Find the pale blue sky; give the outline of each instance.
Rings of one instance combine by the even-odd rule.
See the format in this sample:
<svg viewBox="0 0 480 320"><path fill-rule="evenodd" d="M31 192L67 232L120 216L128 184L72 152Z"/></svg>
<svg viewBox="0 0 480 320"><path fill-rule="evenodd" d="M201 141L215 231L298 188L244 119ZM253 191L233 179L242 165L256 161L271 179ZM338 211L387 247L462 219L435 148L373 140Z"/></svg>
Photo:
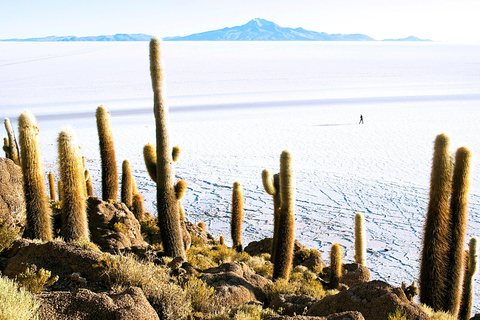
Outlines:
<svg viewBox="0 0 480 320"><path fill-rule="evenodd" d="M441 41L480 41L480 0L294 0L251 0L231 1L209 0L139 0L135 1L115 0L0 0L0 39L13 38L41 37L51 35L74 35L79 36L124 33L145 33L162 37L188 34L244 24L254 18L258 17L273 21L284 27L301 27L311 30L330 33L364 33L376 39L407 37L411 35Z"/></svg>

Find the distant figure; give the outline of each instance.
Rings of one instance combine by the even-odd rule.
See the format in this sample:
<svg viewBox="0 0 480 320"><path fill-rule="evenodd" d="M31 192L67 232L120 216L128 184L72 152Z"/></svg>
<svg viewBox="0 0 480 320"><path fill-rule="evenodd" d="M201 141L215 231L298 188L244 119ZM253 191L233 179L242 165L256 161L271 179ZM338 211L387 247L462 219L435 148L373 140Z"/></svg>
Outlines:
<svg viewBox="0 0 480 320"><path fill-rule="evenodd" d="M363 120L363 116L361 114L360 116L360 120L359 124L364 124Z"/></svg>

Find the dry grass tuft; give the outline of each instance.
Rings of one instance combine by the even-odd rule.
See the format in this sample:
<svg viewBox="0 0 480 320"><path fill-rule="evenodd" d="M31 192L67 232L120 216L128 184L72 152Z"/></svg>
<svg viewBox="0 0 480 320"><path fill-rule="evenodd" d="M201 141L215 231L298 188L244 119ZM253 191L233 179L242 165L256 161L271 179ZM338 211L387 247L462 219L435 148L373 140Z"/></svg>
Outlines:
<svg viewBox="0 0 480 320"><path fill-rule="evenodd" d="M270 309L264 309L259 305L241 305L243 306L234 307L227 311L210 318L212 320L228 320L232 319L237 320L260 320L267 319L269 315L273 315L276 313Z"/></svg>
<svg viewBox="0 0 480 320"><path fill-rule="evenodd" d="M24 273L19 274L16 279L20 287L25 289L34 294L41 292L45 287L53 285L59 278L58 276L51 277L51 272L42 268L36 272L28 268Z"/></svg>
<svg viewBox="0 0 480 320"><path fill-rule="evenodd" d="M429 316L431 320L456 320L457 318L449 313L440 311L435 311L431 308L424 304L422 304L421 307L424 312Z"/></svg>
<svg viewBox="0 0 480 320"><path fill-rule="evenodd" d="M5 224L2 225L2 221L0 218L0 252L6 249L8 249L19 236L19 230Z"/></svg>
<svg viewBox="0 0 480 320"><path fill-rule="evenodd" d="M305 267L301 266L298 266L292 271L289 282L284 279L280 279L273 283L269 288L267 294L272 299L276 296L280 294L295 294L299 295L302 294L311 296L317 298L321 299L327 295L334 294L334 292L329 292L325 291L316 274Z"/></svg>
<svg viewBox="0 0 480 320"><path fill-rule="evenodd" d="M90 241L86 238L82 238L69 242L69 244L79 247L84 249L91 250L98 253L102 253L102 252L98 246L94 243Z"/></svg>
<svg viewBox="0 0 480 320"><path fill-rule="evenodd" d="M238 252L235 250L224 245L215 245L195 246L191 245L193 246L187 251L187 261L194 267L203 270L214 267L218 267L220 264L233 261L244 262L248 261L251 257L245 252Z"/></svg>
<svg viewBox="0 0 480 320"><path fill-rule="evenodd" d="M36 314L40 304L34 300L31 294L23 289L18 287L17 283L5 277L0 277L0 320L34 320L38 319Z"/></svg>
<svg viewBox="0 0 480 320"><path fill-rule="evenodd" d="M187 296L191 303L192 307L195 311L206 313L211 313L216 310L215 295L214 297L215 289L212 287L208 286L205 282L198 278L193 276L184 284L183 288L185 291Z"/></svg>

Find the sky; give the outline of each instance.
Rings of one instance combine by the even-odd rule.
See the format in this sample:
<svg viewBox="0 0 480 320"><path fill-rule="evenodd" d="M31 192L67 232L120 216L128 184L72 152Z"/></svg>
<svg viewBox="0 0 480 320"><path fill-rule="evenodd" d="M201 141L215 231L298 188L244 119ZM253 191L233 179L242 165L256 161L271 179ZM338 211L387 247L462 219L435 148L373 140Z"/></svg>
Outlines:
<svg viewBox="0 0 480 320"><path fill-rule="evenodd" d="M454 42L480 42L480 0L474 0L289 0L243 0L239 1L201 0L139 0L135 1L115 0L0 0L0 39L74 35L78 36L101 35L121 33L144 33L161 37L183 35L241 25L254 18L261 18L272 21L283 27L302 27L308 30L330 33L362 33L379 40L387 38L402 38L413 35L425 39Z"/></svg>

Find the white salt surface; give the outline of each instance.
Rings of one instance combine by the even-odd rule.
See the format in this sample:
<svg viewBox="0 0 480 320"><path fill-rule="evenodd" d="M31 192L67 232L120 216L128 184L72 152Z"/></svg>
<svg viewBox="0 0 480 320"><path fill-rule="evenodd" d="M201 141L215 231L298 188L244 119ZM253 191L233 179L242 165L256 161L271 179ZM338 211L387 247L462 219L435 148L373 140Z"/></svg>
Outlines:
<svg viewBox="0 0 480 320"><path fill-rule="evenodd" d="M244 244L272 235L272 198L262 189L261 172L265 167L276 173L279 169L279 157L282 150L289 149L295 157L297 193L296 218L296 237L301 243L320 250L327 264L331 243L343 244L347 262L352 262L354 253L354 213L365 213L367 233L367 263L374 279L380 279L396 285L418 279L419 259L429 188L430 168L435 136L443 131L451 137L452 151L463 145L469 146L478 159L480 152L478 120L480 116L480 45L427 43L377 43L181 42L168 42L163 45L169 98L172 143L182 146L183 154L176 167L177 178L187 181L189 189L183 201L189 221L203 221L214 236L224 235L229 240L229 219L232 184L237 180L243 184L245 199ZM45 171L53 171L58 178L56 139L63 126L70 125L75 128L84 154L93 176L95 193L100 196L100 160L94 112L97 106L103 104L111 110L118 169L123 159L129 159L148 210L155 213L155 186L146 173L141 150L147 142L156 142L148 61L148 43L4 43L0 45L0 118L10 117L16 126L16 118L27 107L38 117ZM480 235L480 164L476 160L473 165L467 238ZM474 312L480 312L480 281L476 280ZM360 114L364 115L365 125L358 124ZM6 136L3 126L0 135Z"/></svg>

